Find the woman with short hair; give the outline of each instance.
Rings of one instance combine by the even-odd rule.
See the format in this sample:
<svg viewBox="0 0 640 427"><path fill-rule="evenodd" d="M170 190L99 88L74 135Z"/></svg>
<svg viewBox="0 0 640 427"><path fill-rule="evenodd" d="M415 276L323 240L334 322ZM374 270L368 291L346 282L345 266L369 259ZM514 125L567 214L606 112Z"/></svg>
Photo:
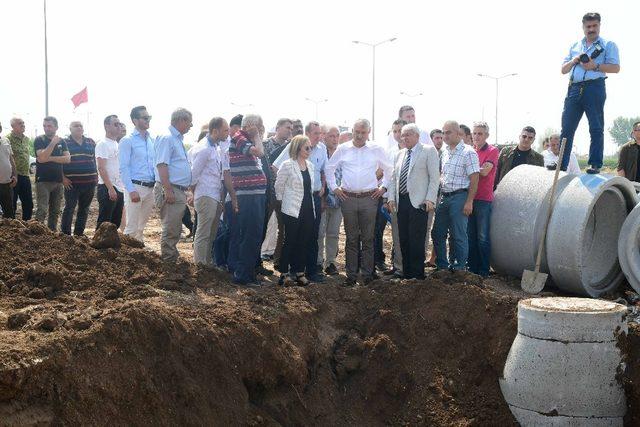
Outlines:
<svg viewBox="0 0 640 427"><path fill-rule="evenodd" d="M313 165L308 160L311 150L310 141L306 136L298 135L293 138L288 146L290 159L284 161L279 169L275 183L276 198L283 203L281 209L285 232L285 237L279 267L281 275L279 284L290 286L296 284L302 286L308 285L309 281L304 274L307 245L312 244L315 213L312 195L313 181Z"/></svg>

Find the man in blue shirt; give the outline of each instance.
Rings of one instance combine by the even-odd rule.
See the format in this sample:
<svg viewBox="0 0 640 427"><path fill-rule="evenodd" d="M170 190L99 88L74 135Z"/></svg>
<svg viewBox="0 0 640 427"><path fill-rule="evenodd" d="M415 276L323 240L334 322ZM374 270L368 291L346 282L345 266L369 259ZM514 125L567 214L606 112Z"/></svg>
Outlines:
<svg viewBox="0 0 640 427"><path fill-rule="evenodd" d="M151 118L147 111L145 106L138 106L131 110L130 117L135 127L132 133L120 140L118 150L120 176L126 191L124 197L126 216L126 225L124 233L142 241L144 229L153 209L153 188L155 184L155 153L154 142L148 132Z"/></svg>
<svg viewBox="0 0 640 427"><path fill-rule="evenodd" d="M567 138L566 148L562 164L562 170L567 170L575 132L584 112L587 116L591 140L587 173L597 174L602 166L604 139L604 105L606 97L605 81L607 73L618 73L620 69L618 48L615 43L603 39L599 36L601 17L599 13L588 13L583 16L582 23L585 37L571 46L570 50L562 66L562 74L570 73L569 88L565 99L562 117L562 127L561 138Z"/></svg>
<svg viewBox="0 0 640 427"><path fill-rule="evenodd" d="M174 262L178 259L179 253L176 246L179 240L182 226L182 218L185 211L187 195L185 194L192 182L191 169L184 144L183 137L192 127L192 114L184 108L179 108L172 113L169 134L158 137L155 146L155 160L157 171L154 192L156 207L159 208L162 227L161 244L161 258L165 261Z"/></svg>

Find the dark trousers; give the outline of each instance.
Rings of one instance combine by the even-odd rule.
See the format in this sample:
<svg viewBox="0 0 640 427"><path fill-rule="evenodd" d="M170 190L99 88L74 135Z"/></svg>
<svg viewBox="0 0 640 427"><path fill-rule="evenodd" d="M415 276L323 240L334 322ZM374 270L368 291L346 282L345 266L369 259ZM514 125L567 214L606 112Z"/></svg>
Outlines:
<svg viewBox="0 0 640 427"><path fill-rule="evenodd" d="M603 161L604 131L604 106L606 98L605 79L599 79L570 85L564 103L564 109L562 115L562 125L561 138L567 138L565 152L561 169L566 171L570 160L570 154L575 133L584 112L589 122L589 129L591 140L588 163L594 167L601 168Z"/></svg>
<svg viewBox="0 0 640 427"><path fill-rule="evenodd" d="M32 217L34 204L33 201L31 181L29 176L21 175L17 175L17 184L13 191L13 208L14 214L17 210L17 200L20 199L22 210L22 219L26 221L30 220Z"/></svg>
<svg viewBox="0 0 640 427"><path fill-rule="evenodd" d="M427 219L428 215L426 211L413 207L408 194L401 194L399 198L397 215L398 221L398 228L402 258L402 264L404 277L408 279L414 278L419 279L424 279L425 246L425 242L427 230Z"/></svg>
<svg viewBox="0 0 640 427"><path fill-rule="evenodd" d="M116 192L117 198L115 201L110 200L107 187L103 184L98 184L96 193L99 206L99 210L96 229L104 222L109 222L115 224L118 229L121 224L122 214L124 203L124 194L116 189L114 188Z"/></svg>
<svg viewBox="0 0 640 427"><path fill-rule="evenodd" d="M216 236L213 245L213 253L215 265L222 267L227 267L228 265L229 244L230 226L233 215L232 202L226 202L224 206L224 214L223 218L219 223Z"/></svg>
<svg viewBox="0 0 640 427"><path fill-rule="evenodd" d="M490 239L490 221L492 206L492 202L478 200L474 200L472 214L469 218L468 225L469 253L468 264L469 270L474 273L486 277L489 273L491 248Z"/></svg>
<svg viewBox="0 0 640 427"><path fill-rule="evenodd" d="M280 273L300 273L304 271L306 263L308 269L308 264L309 248L313 240L317 241L313 237L315 222L312 212L301 210L298 218L293 217L286 214L282 214L285 230L285 238L279 265L279 269Z"/></svg>
<svg viewBox="0 0 640 427"><path fill-rule="evenodd" d="M83 235L88 217L89 208L94 196L96 187L95 185L89 185L85 186L73 186L69 189L64 189L65 206L62 214L61 225L61 231L66 234L70 235L74 212L77 206L77 212L75 225L73 234L77 236Z"/></svg>
<svg viewBox="0 0 640 427"><path fill-rule="evenodd" d="M274 253L273 258L274 268L279 269L279 265L285 236L285 232L284 223L282 218L281 207L281 203L276 201L275 210L278 228L277 233L276 247Z"/></svg>
<svg viewBox="0 0 640 427"><path fill-rule="evenodd" d="M15 212L13 206L13 190L8 182L5 184L0 184L0 205L4 218L15 218Z"/></svg>
<svg viewBox="0 0 640 427"><path fill-rule="evenodd" d="M315 209L315 218L313 221L313 227L311 237L312 241L306 242L305 246L306 258L306 273L308 276L312 276L316 274L318 270L318 265L317 261L318 255L318 237L322 212L321 211L321 198L316 191L313 195L313 201ZM285 231L285 237L286 235L286 229Z"/></svg>
<svg viewBox="0 0 640 427"><path fill-rule="evenodd" d="M255 267L260 254L262 230L264 223L264 218L266 197L263 193L257 195L242 195L238 196L238 202L239 212L235 214L232 222L229 249L229 267L234 269L234 282L244 284L255 281Z"/></svg>
<svg viewBox="0 0 640 427"><path fill-rule="evenodd" d="M379 264L385 262L385 256L383 248L383 241L384 232L386 227L387 221L385 217L381 212L383 201L380 197L378 204L376 219L374 239L374 264Z"/></svg>
<svg viewBox="0 0 640 427"><path fill-rule="evenodd" d="M191 212L188 206L185 206L185 210L182 219L182 224L188 228L191 234L195 232L194 226L194 222L192 221L192 217Z"/></svg>

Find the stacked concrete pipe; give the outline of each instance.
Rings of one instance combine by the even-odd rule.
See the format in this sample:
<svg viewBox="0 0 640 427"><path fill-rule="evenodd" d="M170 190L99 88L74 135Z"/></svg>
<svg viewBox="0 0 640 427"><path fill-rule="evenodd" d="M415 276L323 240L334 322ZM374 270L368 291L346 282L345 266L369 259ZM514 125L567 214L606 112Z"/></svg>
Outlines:
<svg viewBox="0 0 640 427"><path fill-rule="evenodd" d="M541 270L550 274L552 280L559 288L575 294L596 297L617 287L624 278L618 262L617 249L618 237L625 219L636 203L636 195L632 183L624 178L605 175L572 175L560 173L553 214L550 221L545 244L545 256L542 263ZM550 200L550 191L554 172L538 166L522 165L510 171L500 183L496 191L491 220L492 266L497 272L520 277L525 269L534 270L537 250Z"/></svg>
<svg viewBox="0 0 640 427"><path fill-rule="evenodd" d="M618 255L621 268L628 281L635 291L640 293L640 205L637 205L628 216L623 225L618 240Z"/></svg>

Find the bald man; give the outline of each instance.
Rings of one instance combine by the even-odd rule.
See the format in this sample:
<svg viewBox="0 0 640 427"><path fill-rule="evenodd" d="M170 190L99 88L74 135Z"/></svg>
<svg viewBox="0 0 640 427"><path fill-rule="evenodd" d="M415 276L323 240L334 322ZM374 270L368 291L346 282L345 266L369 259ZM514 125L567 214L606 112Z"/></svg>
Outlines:
<svg viewBox="0 0 640 427"><path fill-rule="evenodd" d="M437 206L432 234L433 243L436 254L436 265L439 270L465 270L469 251L467 231L468 219L473 209L473 201L477 191L480 169L478 156L473 147L465 144L462 140L460 134L460 127L456 121L446 121L443 127L443 140L446 145L443 149L441 160L441 198ZM454 249L451 257L447 261L446 241L448 232L452 235Z"/></svg>

